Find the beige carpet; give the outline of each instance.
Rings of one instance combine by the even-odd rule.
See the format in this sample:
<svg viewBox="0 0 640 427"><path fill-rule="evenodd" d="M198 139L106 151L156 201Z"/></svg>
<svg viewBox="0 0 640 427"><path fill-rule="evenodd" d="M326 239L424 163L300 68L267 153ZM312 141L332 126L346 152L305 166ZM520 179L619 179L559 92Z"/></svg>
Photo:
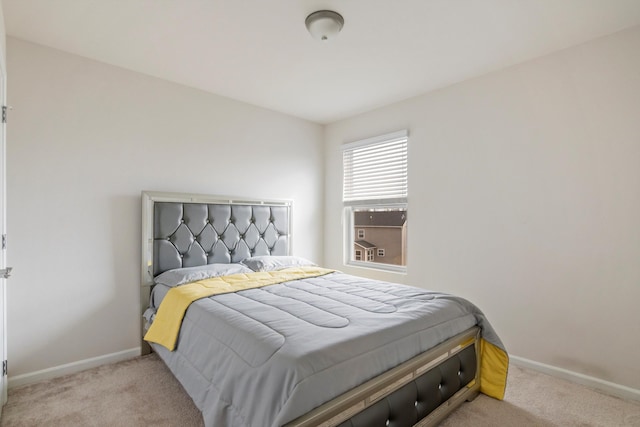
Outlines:
<svg viewBox="0 0 640 427"><path fill-rule="evenodd" d="M20 426L202 426L202 417L189 398L161 361L154 354L11 390L0 423L3 427ZM640 426L640 402L625 401L546 375L512 366L509 373L506 401L497 401L482 395L470 403L466 403L442 423L442 427L463 426L484 427L507 426Z"/></svg>

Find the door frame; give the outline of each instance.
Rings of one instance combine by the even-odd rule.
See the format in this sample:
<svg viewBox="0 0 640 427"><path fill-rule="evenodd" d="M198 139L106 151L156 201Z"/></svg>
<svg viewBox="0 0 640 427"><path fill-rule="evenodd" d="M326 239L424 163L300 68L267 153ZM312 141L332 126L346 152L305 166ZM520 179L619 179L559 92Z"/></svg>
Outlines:
<svg viewBox="0 0 640 427"><path fill-rule="evenodd" d="M0 103L2 106L2 116L0 134L0 237L1 241L0 245L0 269L6 268L6 173L6 115L8 108L6 105L6 64L0 59ZM0 275L0 362L2 366L0 369L0 416L3 407L7 400L8 390L7 361L7 315L6 304L7 298L6 289L7 279Z"/></svg>

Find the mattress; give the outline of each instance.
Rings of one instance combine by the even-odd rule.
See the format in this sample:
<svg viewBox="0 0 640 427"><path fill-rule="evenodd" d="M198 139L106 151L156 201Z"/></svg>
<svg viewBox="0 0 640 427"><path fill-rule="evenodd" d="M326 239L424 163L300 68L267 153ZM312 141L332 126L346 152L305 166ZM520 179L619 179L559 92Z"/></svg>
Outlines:
<svg viewBox="0 0 640 427"><path fill-rule="evenodd" d="M159 345L152 346L182 384L202 412L206 426L245 426L250 427L281 426L339 395L476 325L482 328L483 338L502 348L502 344L480 310L469 302L456 296L334 272L330 274L201 299L191 304L184 317L175 351L170 351ZM156 284L151 297L151 314L160 304L169 288Z"/></svg>

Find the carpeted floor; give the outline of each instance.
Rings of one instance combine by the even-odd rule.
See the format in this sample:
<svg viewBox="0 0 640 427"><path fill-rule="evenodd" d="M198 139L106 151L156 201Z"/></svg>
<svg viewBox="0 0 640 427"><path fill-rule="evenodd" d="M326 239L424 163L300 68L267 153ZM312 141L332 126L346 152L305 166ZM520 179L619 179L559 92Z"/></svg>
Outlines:
<svg viewBox="0 0 640 427"><path fill-rule="evenodd" d="M157 356L151 355L111 365L104 366L76 374L10 390L8 402L3 411L0 426L52 426L203 426L201 415L178 383ZM471 403L466 403L443 422L442 427L464 426L483 427L508 426L640 426L640 402L627 401L602 394L584 387L529 370L510 366L507 394L503 402L481 395Z"/></svg>

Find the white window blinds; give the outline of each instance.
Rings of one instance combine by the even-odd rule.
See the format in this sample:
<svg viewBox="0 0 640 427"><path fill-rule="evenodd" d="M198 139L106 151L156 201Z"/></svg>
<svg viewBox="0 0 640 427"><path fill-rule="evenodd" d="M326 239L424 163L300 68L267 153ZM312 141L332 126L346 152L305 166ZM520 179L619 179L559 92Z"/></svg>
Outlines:
<svg viewBox="0 0 640 427"><path fill-rule="evenodd" d="M407 130L393 133L343 145L343 165L344 169L343 186L343 200L347 206L366 202L407 203L407 157L408 135Z"/></svg>

